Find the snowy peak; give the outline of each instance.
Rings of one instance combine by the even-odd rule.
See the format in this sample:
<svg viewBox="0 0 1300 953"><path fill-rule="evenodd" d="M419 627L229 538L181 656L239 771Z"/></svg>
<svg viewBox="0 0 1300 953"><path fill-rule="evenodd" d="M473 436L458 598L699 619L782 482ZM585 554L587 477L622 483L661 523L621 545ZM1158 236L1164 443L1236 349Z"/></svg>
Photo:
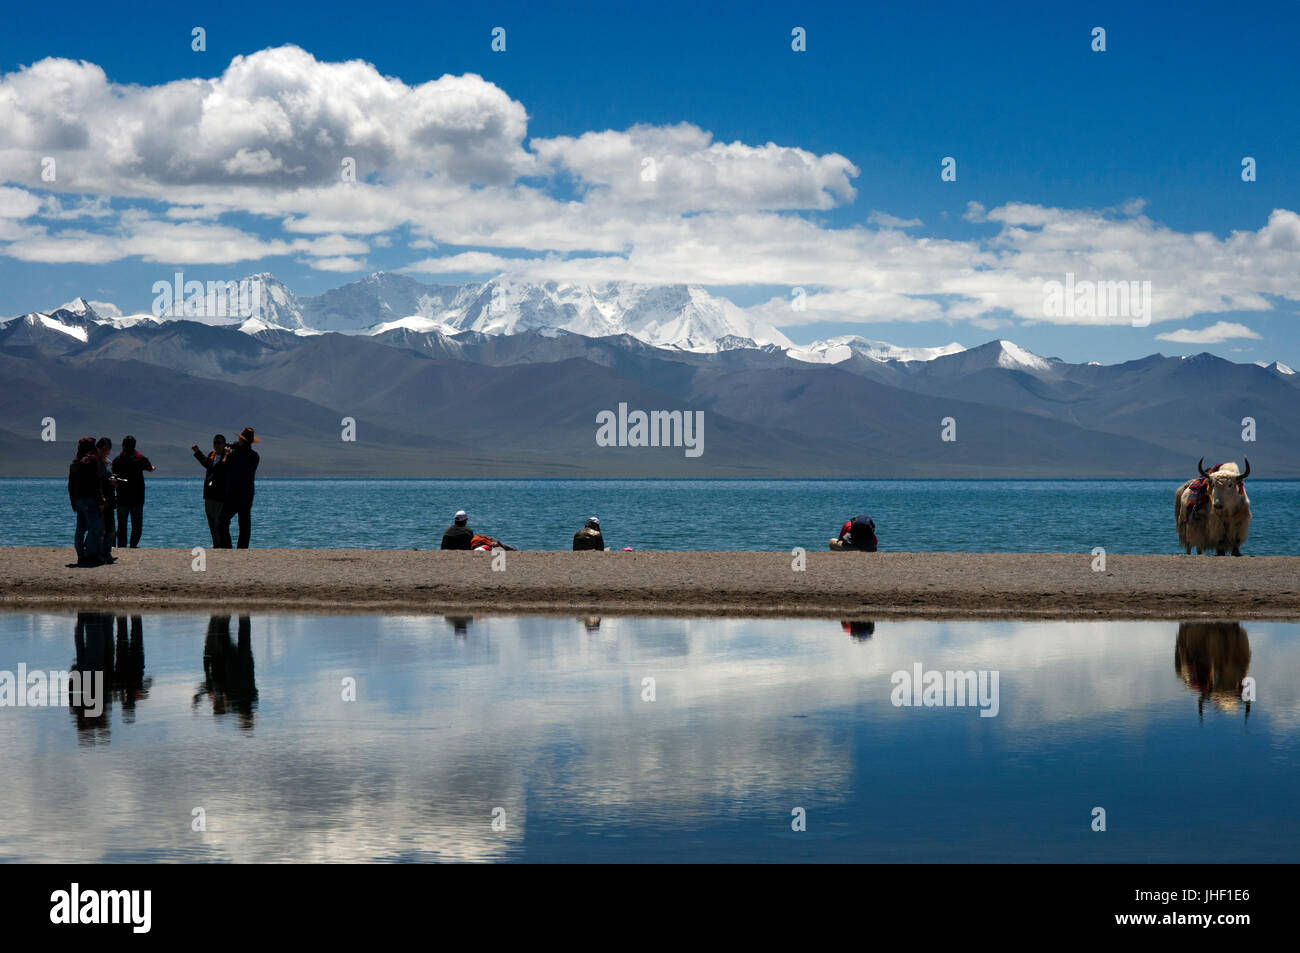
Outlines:
<svg viewBox="0 0 1300 953"><path fill-rule="evenodd" d="M589 337L629 335L653 346L695 352L714 352L747 341L749 346L793 346L781 333L761 320L756 320L727 299L712 296L702 288L683 285L652 286L629 283L587 285L552 282L522 282L499 276L481 286L465 286L470 292L462 310L454 307L441 320L459 331L472 331L488 335L514 334L529 331L546 334L564 331Z"/></svg>
<svg viewBox="0 0 1300 953"><path fill-rule="evenodd" d="M1287 365L1277 361L1270 364L1263 361L1257 361L1255 364L1267 370L1271 370L1279 374L1286 376L1292 376L1297 372Z"/></svg>
<svg viewBox="0 0 1300 953"><path fill-rule="evenodd" d="M856 355L878 362L924 362L940 357L963 352L967 349L959 343L953 342L947 345L934 347L902 347L884 342L875 341L855 335L847 335L813 343L804 347L791 349L789 354L792 358L809 363L838 364Z"/></svg>
<svg viewBox="0 0 1300 953"><path fill-rule="evenodd" d="M1051 368L1052 362L1033 353L1007 340L1000 340L996 342L1001 349L997 359L998 366L1005 368L1019 370L1044 371Z"/></svg>

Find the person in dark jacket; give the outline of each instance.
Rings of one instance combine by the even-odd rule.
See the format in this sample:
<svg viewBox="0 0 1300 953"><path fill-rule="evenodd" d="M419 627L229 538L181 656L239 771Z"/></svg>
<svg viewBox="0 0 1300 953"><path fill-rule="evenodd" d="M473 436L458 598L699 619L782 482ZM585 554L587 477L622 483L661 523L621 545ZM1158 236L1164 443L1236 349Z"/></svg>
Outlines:
<svg viewBox="0 0 1300 953"><path fill-rule="evenodd" d="M196 460L205 468L206 473L203 484L203 496L205 512L214 548L218 547L223 538L220 527L219 520L224 503L229 475L229 463L227 458L230 448L223 434L216 434L213 438L211 452L205 456L196 444L191 447Z"/></svg>
<svg viewBox="0 0 1300 953"><path fill-rule="evenodd" d="M587 519L585 526L573 535L573 551L604 551L605 545L598 518L593 516Z"/></svg>
<svg viewBox="0 0 1300 953"><path fill-rule="evenodd" d="M156 469L149 459L136 451L136 440L133 435L123 437L121 453L113 460L112 470L117 479L116 493L117 501L117 547L125 549L128 545L128 517L131 525L129 548L137 548L142 533L142 519L145 496L144 472L152 472Z"/></svg>
<svg viewBox="0 0 1300 953"><path fill-rule="evenodd" d="M445 530L442 538L441 549L446 550L470 550L474 532L468 525L468 516L464 510L460 510L455 514L452 525Z"/></svg>
<svg viewBox="0 0 1300 953"><path fill-rule="evenodd" d="M251 509L255 493L255 473L261 458L253 448L253 444L260 441L251 427L245 427L240 433L237 441L226 456L228 468L224 501L217 520L220 537L215 545L219 548L231 548L231 539L229 529L230 520L237 515L239 528L237 548L248 549L251 533Z"/></svg>
<svg viewBox="0 0 1300 953"><path fill-rule="evenodd" d="M76 454L69 468L68 491L71 505L77 516L74 537L74 546L77 556L77 566L99 566L102 562L103 543L102 538L104 523L102 513L104 501L94 438L84 436L78 440Z"/></svg>
<svg viewBox="0 0 1300 953"><path fill-rule="evenodd" d="M116 561L111 553L116 534L115 525L116 502L115 479L112 473L109 457L112 449L112 442L110 438L102 437L96 442L96 453L102 494L104 498L104 506L102 511L103 527L101 558L106 564Z"/></svg>
<svg viewBox="0 0 1300 953"><path fill-rule="evenodd" d="M851 551L874 552L878 551L878 542L875 532L874 520L868 514L860 514L845 522L842 527L838 537L830 540L830 549L836 551Z"/></svg>

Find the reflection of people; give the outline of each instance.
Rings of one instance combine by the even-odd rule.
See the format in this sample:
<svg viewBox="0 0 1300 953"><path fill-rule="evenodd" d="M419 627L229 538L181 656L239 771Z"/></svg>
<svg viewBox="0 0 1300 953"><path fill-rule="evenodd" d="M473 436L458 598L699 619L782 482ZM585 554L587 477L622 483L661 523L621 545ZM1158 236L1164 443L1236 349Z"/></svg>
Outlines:
<svg viewBox="0 0 1300 953"><path fill-rule="evenodd" d="M875 627L874 621L855 621L845 620L841 622L842 630L858 641L864 641L871 638L874 633Z"/></svg>
<svg viewBox="0 0 1300 953"><path fill-rule="evenodd" d="M1242 684L1248 673L1251 656L1247 633L1241 623L1213 622L1184 622L1179 624L1175 654L1175 672L1198 697L1198 712L1202 713L1206 699L1218 710L1234 711L1242 701ZM1247 718L1250 710L1250 701L1245 701L1244 706Z"/></svg>
<svg viewBox="0 0 1300 953"><path fill-rule="evenodd" d="M210 619L204 646L203 662L204 680L192 702L196 706L205 694L210 698L214 716L219 717L230 712L238 714L238 726L244 730L252 730L258 694L255 682L254 662L251 646L251 618L242 614L238 620L237 639L232 642L230 630L231 616L213 615Z"/></svg>
<svg viewBox="0 0 1300 953"><path fill-rule="evenodd" d="M136 701L147 697L149 682L144 673L145 666L141 615L135 615L130 617L120 616L116 617L116 654L112 688L121 705L124 723L133 723Z"/></svg>
<svg viewBox="0 0 1300 953"><path fill-rule="evenodd" d="M113 616L107 612L78 612L74 630L75 659L72 669L81 674L81 680L84 685L99 673L103 693L107 694L114 667ZM93 696L84 691L78 696L69 695L69 705L73 715L79 742L84 745L110 741L109 706L105 697Z"/></svg>

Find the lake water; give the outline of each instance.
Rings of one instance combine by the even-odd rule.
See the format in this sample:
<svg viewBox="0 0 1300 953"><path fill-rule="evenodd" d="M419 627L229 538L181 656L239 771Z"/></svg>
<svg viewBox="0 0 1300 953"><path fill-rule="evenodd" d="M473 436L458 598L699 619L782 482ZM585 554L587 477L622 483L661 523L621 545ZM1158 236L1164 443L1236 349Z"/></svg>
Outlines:
<svg viewBox="0 0 1300 953"><path fill-rule="evenodd" d="M66 702L49 707L0 707L0 859L11 861L862 861L1263 862L1300 856L1300 624L862 622L747 620L146 615L142 617L0 613L0 673L82 667L111 673L113 698L96 718ZM922 670L998 673L997 689L972 706L894 705L897 675ZM1254 679L1252 704L1240 698L1245 679ZM1105 810L1105 831L1092 830L1096 808Z"/></svg>
<svg viewBox="0 0 1300 953"><path fill-rule="evenodd" d="M1112 552L1169 553L1177 550L1173 516L1174 483L1167 481L1004 481L472 480L267 479L259 481L253 515L254 547L357 548L436 548L456 509L468 510L473 528L523 549L566 549L588 515L600 517L608 546L658 550L758 550L823 549L845 520L865 510L874 516L883 550L978 552L1087 552L1098 545ZM66 479L0 479L0 545L71 546L74 518L66 496ZM189 548L210 543L198 479L160 478L149 481L142 546ZM1254 516L1246 554L1300 556L1300 481L1248 481Z"/></svg>

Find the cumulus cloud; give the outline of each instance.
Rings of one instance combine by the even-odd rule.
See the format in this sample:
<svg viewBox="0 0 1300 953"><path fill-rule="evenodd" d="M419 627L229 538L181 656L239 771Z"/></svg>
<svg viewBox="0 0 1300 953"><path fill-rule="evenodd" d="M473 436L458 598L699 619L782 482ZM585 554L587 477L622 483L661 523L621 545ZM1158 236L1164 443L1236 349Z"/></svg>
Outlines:
<svg viewBox="0 0 1300 953"><path fill-rule="evenodd" d="M476 184L508 182L531 169L535 160L523 147L527 116L523 106L477 75L447 76L415 86L384 76L366 62L322 63L300 48L288 45L234 58L219 78L176 81L153 87L114 84L95 64L48 58L0 78L0 127L7 131L0 153L0 176L17 182L34 176L44 155L57 159L55 189L182 200L186 186L243 185L271 188L341 182L344 159L354 160L358 178L430 176L453 182Z"/></svg>
<svg viewBox="0 0 1300 953"><path fill-rule="evenodd" d="M1157 339L1178 343L1195 344L1217 344L1239 339L1260 339L1260 335L1248 327L1239 323L1221 321L1202 329L1192 329L1184 328L1156 335Z"/></svg>
<svg viewBox="0 0 1300 953"><path fill-rule="evenodd" d="M325 63L290 45L234 58L220 75L143 87L115 83L94 63L50 58L0 77L0 254L23 261L100 263L132 258L175 264L230 264L286 255L333 273L361 270L371 249L405 241L416 273L488 275L505 271L523 278L804 288L806 308L796 313L785 293L754 309L771 323L960 320L991 328L1015 321L1127 325L1129 315L1081 317L1048 313L1044 286L1065 280L1151 283L1152 322L1182 321L1194 315L1272 310L1277 299L1300 301L1300 215L1277 208L1260 227L1219 235L1175 231L1152 219L1140 198L1108 209L1069 209L1014 202L991 208L971 202L964 217L974 237L940 239L922 233L922 221L875 210L864 224L832 227L813 214L854 202L857 168L841 154L818 155L792 145L724 143L689 122L528 140L526 107L478 75L448 76L412 86L361 61ZM41 177L45 157L57 162L55 182ZM346 159L355 160L356 181L343 180Z"/></svg>
<svg viewBox="0 0 1300 953"><path fill-rule="evenodd" d="M713 142L711 134L687 122L669 127L638 125L624 131L589 132L579 136L532 140L529 147L552 169L563 170L579 178L597 199L627 206L650 205L660 210L691 211L701 210L828 209L853 200L856 194L850 180L860 172L848 159L836 154L818 156L799 148L783 147L770 142L756 147L737 142L728 144Z"/></svg>

